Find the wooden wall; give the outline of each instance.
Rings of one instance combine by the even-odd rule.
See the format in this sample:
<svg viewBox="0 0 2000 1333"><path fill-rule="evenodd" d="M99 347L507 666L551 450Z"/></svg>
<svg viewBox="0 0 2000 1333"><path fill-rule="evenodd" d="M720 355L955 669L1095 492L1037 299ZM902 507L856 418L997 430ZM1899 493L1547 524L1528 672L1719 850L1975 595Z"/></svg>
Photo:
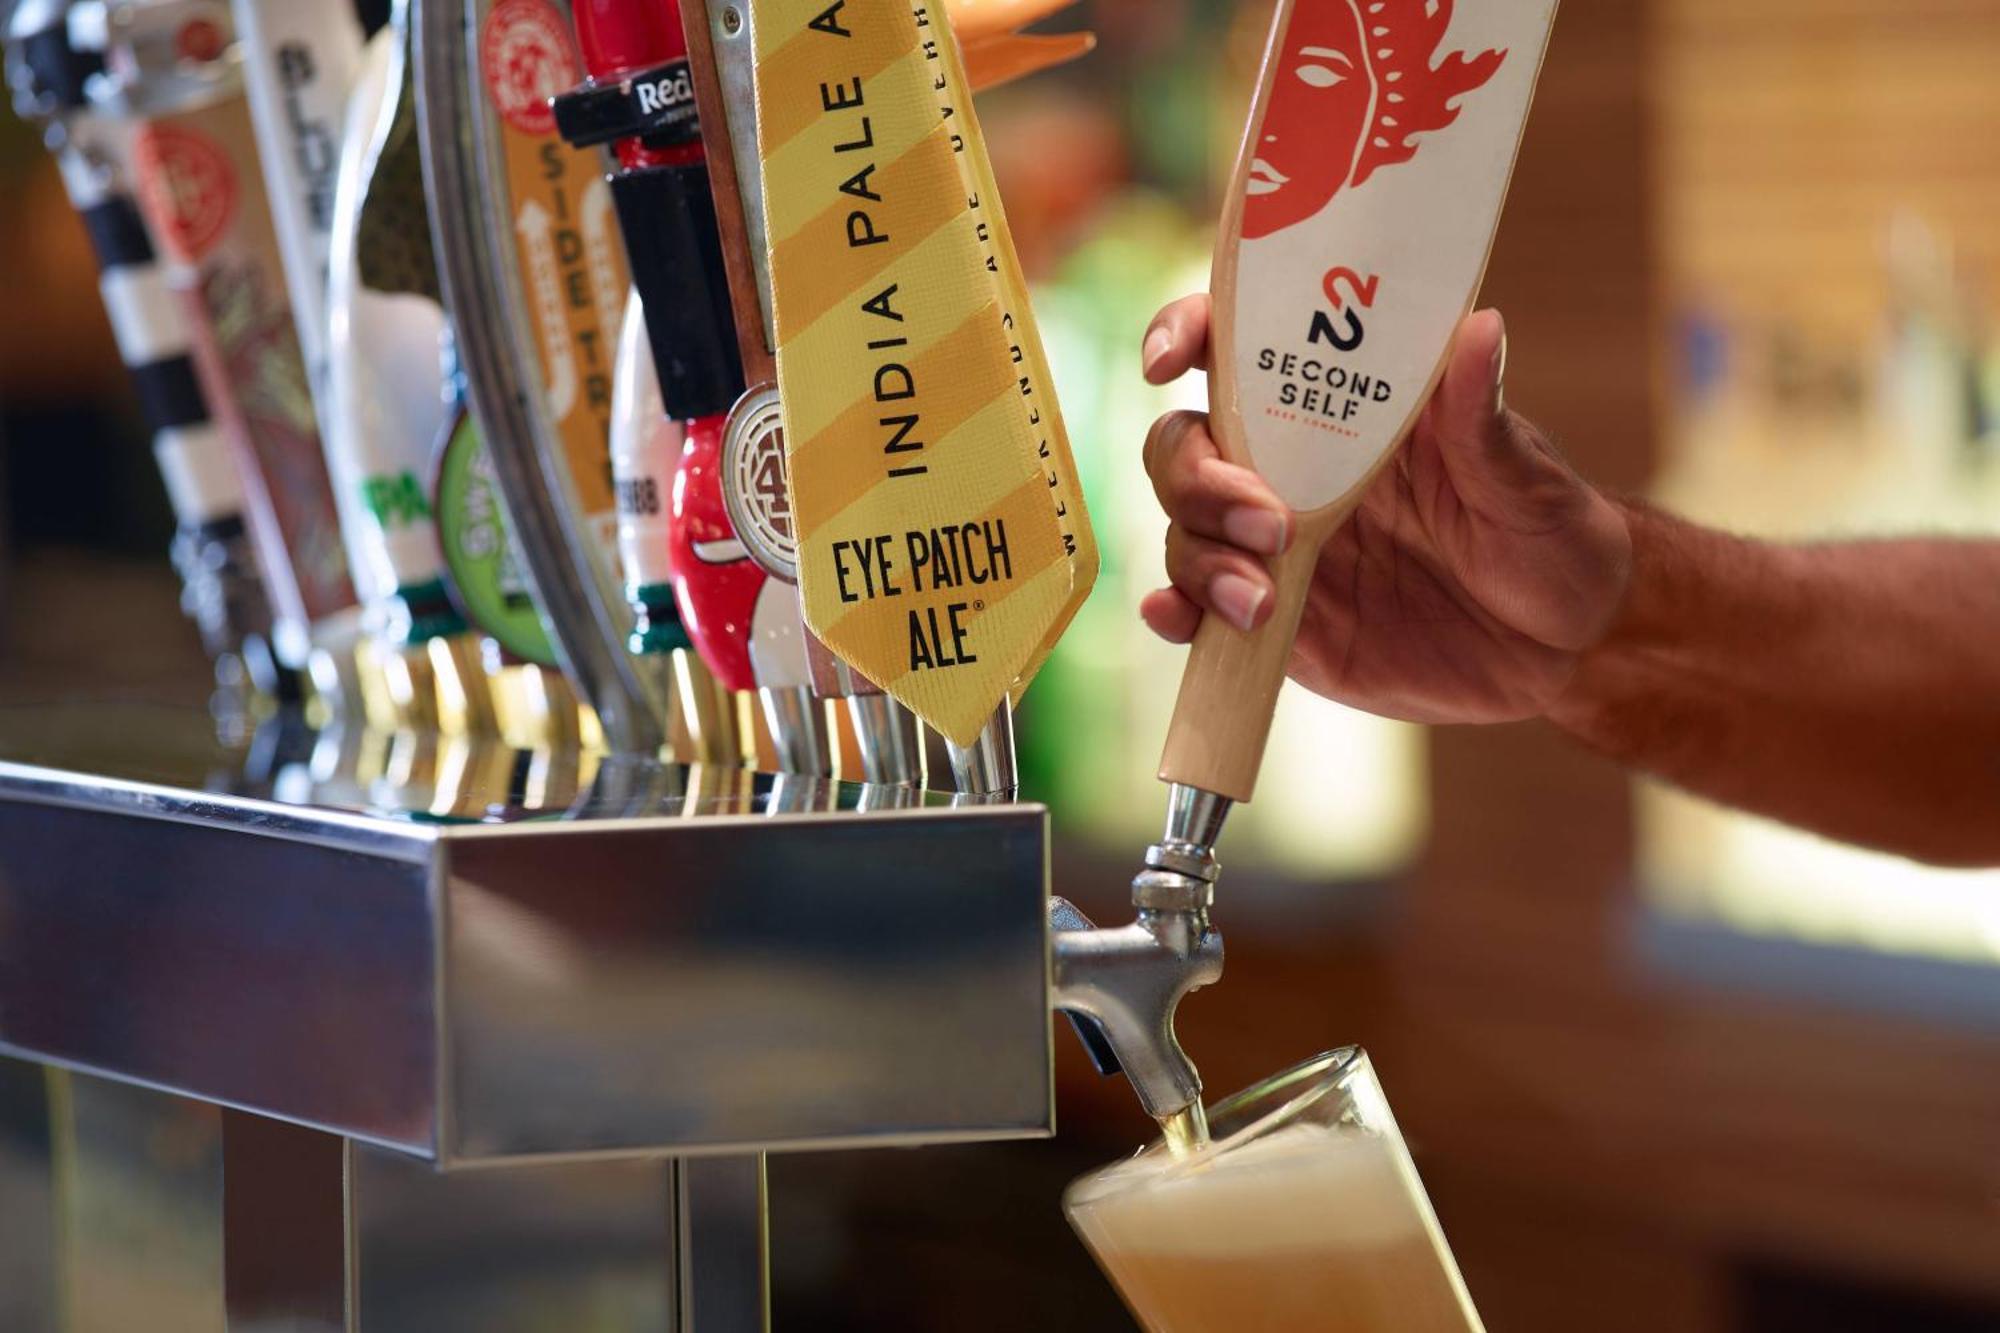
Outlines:
<svg viewBox="0 0 2000 1333"><path fill-rule="evenodd" d="M2000 4L1994 0L1657 0L1655 88L1658 150L1653 172L1661 204L1664 276L1678 294L1749 316L1782 316L1827 338L1865 339L1877 329L1886 299L1882 252L1889 222L1898 210L1911 210L1948 235L1981 279L1989 303L2000 296ZM1568 5L1562 19L1574 23L1579 5Z"/></svg>
<svg viewBox="0 0 2000 1333"><path fill-rule="evenodd" d="M1385 987L1366 1034L1492 1333L1762 1333L1742 1275L1755 1260L1776 1255L1832 1283L1865 1278L1969 1295L1999 1324L2000 1041L1985 1033L1905 1023L1678 980L1644 956L1627 777L1539 725L1434 732L1432 842L1389 934ZM1582 472L1617 489L1642 487L1656 462L1661 352L1677 293L1706 280L1803 317L1867 332L1882 303L1874 238L1894 199L1914 198L2000 255L1991 199L2000 195L2000 116L1974 117L1977 100L2000 100L2000 4L1900 0L1569 0L1563 11L1487 291L1511 324L1510 401L1549 425ZM1861 88L1862 69L1897 82ZM1913 1319L1877 1327L1944 1328Z"/></svg>

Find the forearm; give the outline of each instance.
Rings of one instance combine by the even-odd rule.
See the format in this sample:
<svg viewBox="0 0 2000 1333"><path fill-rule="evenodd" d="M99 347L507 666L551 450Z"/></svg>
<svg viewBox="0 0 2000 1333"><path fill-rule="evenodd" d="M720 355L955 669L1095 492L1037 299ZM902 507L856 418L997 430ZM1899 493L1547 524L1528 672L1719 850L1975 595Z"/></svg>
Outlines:
<svg viewBox="0 0 2000 1333"><path fill-rule="evenodd" d="M1930 540L1782 546L1738 539L1632 505L1635 570L1623 608L1603 642L1587 652L1550 717L1589 746L1710 798L1848 840L1949 864L2000 864L2000 543Z"/></svg>

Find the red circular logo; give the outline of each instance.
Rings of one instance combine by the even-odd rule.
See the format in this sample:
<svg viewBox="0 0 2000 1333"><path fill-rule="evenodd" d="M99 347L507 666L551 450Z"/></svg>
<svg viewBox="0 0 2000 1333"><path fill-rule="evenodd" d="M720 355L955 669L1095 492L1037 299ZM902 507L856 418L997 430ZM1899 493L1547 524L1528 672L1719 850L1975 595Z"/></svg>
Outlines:
<svg viewBox="0 0 2000 1333"><path fill-rule="evenodd" d="M184 25L176 35L175 46L179 59L196 63L207 63L219 59L227 48L228 41L220 25L212 19L196 17Z"/></svg>
<svg viewBox="0 0 2000 1333"><path fill-rule="evenodd" d="M549 99L573 88L581 79L580 65L566 22L549 0L500 0L486 17L481 34L481 66L489 95L498 111L516 130L535 135L549 135L555 127Z"/></svg>
<svg viewBox="0 0 2000 1333"><path fill-rule="evenodd" d="M215 246L235 216L239 188L233 164L221 147L202 133L170 124L150 124L140 130L134 141L134 159L140 186L161 239L173 257L185 263L197 263Z"/></svg>

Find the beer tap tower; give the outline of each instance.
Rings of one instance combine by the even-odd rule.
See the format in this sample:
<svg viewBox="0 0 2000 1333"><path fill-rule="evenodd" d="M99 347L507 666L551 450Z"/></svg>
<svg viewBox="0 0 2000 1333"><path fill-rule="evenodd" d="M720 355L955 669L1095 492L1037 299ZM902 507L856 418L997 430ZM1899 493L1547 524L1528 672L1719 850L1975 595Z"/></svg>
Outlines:
<svg viewBox="0 0 2000 1333"><path fill-rule="evenodd" d="M718 1333L768 1328L764 1154L1037 1137L1053 1133L1052 1011L1069 1011L1102 1067L1127 1071L1148 1111L1165 1118L1199 1103L1199 1084L1172 1035L1175 1004L1220 973L1221 940L1207 922L1218 806L1181 798L1135 889L1137 922L1099 931L1049 890L1048 812L1016 801L1009 708L952 755L955 796L814 780L806 803L771 775L720 784L658 756L667 728L663 693L628 652L628 610L568 495L523 307L513 229L496 225L493 118L546 106L571 19L553 0L417 0L418 106L441 265L467 373L532 583L613 753L552 797L523 794L520 764L484 765L443 801L407 785L391 807L333 783L292 800L220 794L212 734L121 723L127 755L109 771L76 741L103 712L0 716L0 1213L23 1239L6 1256L30 1277L0 1285L0 1327L525 1332L582 1309L612 1327ZM725 42L753 31L741 0L696 7L727 85Z"/></svg>
<svg viewBox="0 0 2000 1333"><path fill-rule="evenodd" d="M505 789L477 793L478 822L213 795L209 753L132 748L129 771L87 774L59 742L27 744L23 718L6 716L9 758L0 771L0 1180L17 1263L39 1253L45 1268L0 1289L0 1325L76 1329L144 1326L89 1314L129 1292L165 1327L417 1330L546 1328L550 1310L591 1311L614 1327L719 1333L767 1327L763 1154L1033 1137L1053 1131L1046 811L1026 804L865 811L860 787L829 783L819 809L773 815L774 780L691 798L686 770L633 755L606 761L595 789L567 809L522 806ZM77 715L38 719L49 737Z"/></svg>

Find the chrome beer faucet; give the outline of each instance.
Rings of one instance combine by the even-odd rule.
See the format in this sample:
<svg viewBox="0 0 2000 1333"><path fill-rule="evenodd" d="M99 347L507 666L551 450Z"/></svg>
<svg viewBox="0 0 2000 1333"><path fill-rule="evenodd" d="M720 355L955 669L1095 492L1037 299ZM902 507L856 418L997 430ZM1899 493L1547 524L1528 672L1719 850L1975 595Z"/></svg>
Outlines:
<svg viewBox="0 0 2000 1333"><path fill-rule="evenodd" d="M1122 928L1097 928L1064 898L1050 898L1050 922L1053 932L1053 1007L1070 1015L1101 1073L1125 1072L1146 1111L1165 1125L1201 1107L1201 1079L1175 1036L1175 1014L1185 995L1220 979L1224 959L1223 940L1208 918L1219 868L1213 849L1232 802L1192 786L1172 785L1162 840L1147 849L1144 870L1133 880L1132 897L1138 919Z"/></svg>
<svg viewBox="0 0 2000 1333"><path fill-rule="evenodd" d="M1011 702L1004 698L993 715L970 745L962 746L948 740L946 744L955 790L953 805L989 804L1010 802L1018 798L1019 783Z"/></svg>

